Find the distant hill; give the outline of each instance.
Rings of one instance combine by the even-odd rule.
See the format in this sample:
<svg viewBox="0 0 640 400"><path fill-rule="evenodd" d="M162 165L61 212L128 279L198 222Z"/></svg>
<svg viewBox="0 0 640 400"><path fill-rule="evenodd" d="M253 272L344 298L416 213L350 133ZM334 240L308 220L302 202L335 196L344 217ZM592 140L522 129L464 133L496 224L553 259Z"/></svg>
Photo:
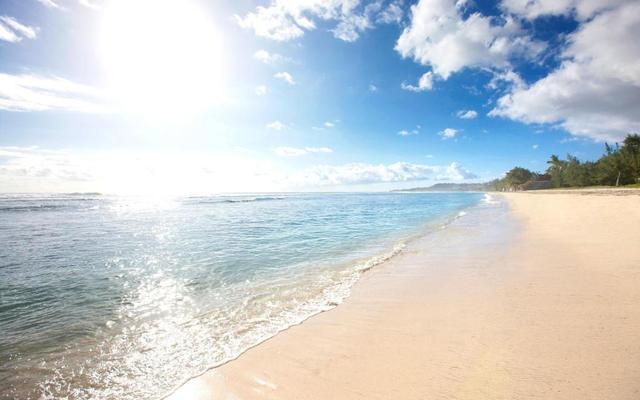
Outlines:
<svg viewBox="0 0 640 400"><path fill-rule="evenodd" d="M402 189L392 190L392 192L423 192L446 191L456 191L460 192L479 191L488 191L492 189L491 183L439 183L426 187L418 187L406 189Z"/></svg>

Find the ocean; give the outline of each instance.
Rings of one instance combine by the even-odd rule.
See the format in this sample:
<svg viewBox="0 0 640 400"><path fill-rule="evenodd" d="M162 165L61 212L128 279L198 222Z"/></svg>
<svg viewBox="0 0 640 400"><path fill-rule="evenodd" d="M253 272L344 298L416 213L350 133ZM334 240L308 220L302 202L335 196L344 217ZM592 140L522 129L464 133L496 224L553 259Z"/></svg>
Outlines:
<svg viewBox="0 0 640 400"><path fill-rule="evenodd" d="M0 399L159 399L187 379L231 359L282 330L341 303L362 273L400 252L414 238L444 228L467 210L487 202L489 196L481 193L340 193L332 194L264 194L163 198L126 197L92 194L0 195Z"/></svg>

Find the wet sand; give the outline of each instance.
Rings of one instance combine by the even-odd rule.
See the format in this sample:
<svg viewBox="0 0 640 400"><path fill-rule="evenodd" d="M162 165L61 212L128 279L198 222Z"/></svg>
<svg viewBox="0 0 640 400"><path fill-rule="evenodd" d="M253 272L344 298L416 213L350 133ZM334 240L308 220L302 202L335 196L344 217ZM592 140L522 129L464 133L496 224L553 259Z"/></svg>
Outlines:
<svg viewBox="0 0 640 400"><path fill-rule="evenodd" d="M316 316L243 353L240 357L187 382L171 395L171 399L577 399L640 399L640 195L553 193L506 193L509 212L482 211L471 212L445 229L412 243L403 254L365 274L347 301L332 310Z"/></svg>

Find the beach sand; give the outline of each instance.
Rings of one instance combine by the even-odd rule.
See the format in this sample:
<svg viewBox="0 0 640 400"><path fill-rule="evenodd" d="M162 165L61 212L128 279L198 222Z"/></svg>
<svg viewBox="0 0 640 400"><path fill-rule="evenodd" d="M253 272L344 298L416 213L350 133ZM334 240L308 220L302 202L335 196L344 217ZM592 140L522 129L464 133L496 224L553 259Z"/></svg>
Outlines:
<svg viewBox="0 0 640 400"><path fill-rule="evenodd" d="M412 244L403 254L363 275L347 301L332 310L316 316L243 353L240 357L187 382L171 395L171 399L593 399L640 399L640 195L620 196L613 193L518 193L502 195L509 204L508 220L503 218L483 224L474 223L472 215L466 216L439 232Z"/></svg>

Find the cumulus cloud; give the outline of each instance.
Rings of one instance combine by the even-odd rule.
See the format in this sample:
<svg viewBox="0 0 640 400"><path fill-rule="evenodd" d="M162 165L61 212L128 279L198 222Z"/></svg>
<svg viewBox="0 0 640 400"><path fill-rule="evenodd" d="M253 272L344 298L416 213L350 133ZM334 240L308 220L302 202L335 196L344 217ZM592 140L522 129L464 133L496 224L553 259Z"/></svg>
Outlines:
<svg viewBox="0 0 640 400"><path fill-rule="evenodd" d="M634 39L640 36L640 2L630 2L613 9L609 8L582 24L577 31L568 36L567 45L561 55L563 61L560 66L541 79L530 85L521 84L499 99L496 106L488 115L505 117L526 123L533 123L558 125L574 135L587 137L597 140L620 140L627 132L640 132L640 116L638 112L640 97L640 41Z"/></svg>
<svg viewBox="0 0 640 400"><path fill-rule="evenodd" d="M302 148L288 147L282 146L284 147L278 147L273 150L277 155L285 157L292 157L301 156L309 154L326 153L332 153L333 149L326 147L306 147Z"/></svg>
<svg viewBox="0 0 640 400"><path fill-rule="evenodd" d="M286 125L277 120L267 124L266 127L269 129L277 130L278 131L282 130L286 128Z"/></svg>
<svg viewBox="0 0 640 400"><path fill-rule="evenodd" d="M114 152L102 150L88 152L76 150L47 149L34 146L28 147L0 147L0 185L5 191L18 192L90 192L152 194L159 193L176 194L207 193L222 191L234 192L247 191L275 191L285 189L277 183L284 180L279 172L273 168L270 162L247 157L240 157L236 154L210 156L199 153L174 153Z"/></svg>
<svg viewBox="0 0 640 400"><path fill-rule="evenodd" d="M324 126L327 128L331 128L335 127L335 124L329 121L328 121L324 123Z"/></svg>
<svg viewBox="0 0 640 400"><path fill-rule="evenodd" d="M296 20L293 16L289 14L285 8L274 4L268 7L258 6L254 12L248 13L245 17L235 16L237 23L242 27L248 29L252 29L256 35L279 41L288 41L299 37L304 34L303 27L306 29L314 29L315 25L305 17L301 16Z"/></svg>
<svg viewBox="0 0 640 400"><path fill-rule="evenodd" d="M0 186L8 190L20 192L49 191L97 191L109 193L206 193L211 190L240 191L270 191L297 188L316 188L330 186L418 181L422 180L441 181L456 181L478 178L475 174L455 163L444 165L427 165L399 162L388 164L353 163L335 166L319 165L294 173L274 169L271 163L259 162L249 158L239 158L231 154L227 157L212 157L204 155L176 153L150 154L141 153L117 154L107 152L87 153L69 150L44 149L37 147L0 147ZM302 148L284 147L277 151L283 156L300 156L317 153L331 153L332 149L324 147L308 147ZM117 158L118 164L112 161Z"/></svg>
<svg viewBox="0 0 640 400"><path fill-rule="evenodd" d="M76 165L70 158L70 153L63 150L54 150L42 149L36 146L26 147L5 146L0 148L0 176L6 178L20 178L24 179L35 178L48 178L64 180L86 180L92 177L90 173L79 171Z"/></svg>
<svg viewBox="0 0 640 400"><path fill-rule="evenodd" d="M478 115L478 113L474 110L461 110L456 113L457 117L461 119L475 119Z"/></svg>
<svg viewBox="0 0 640 400"><path fill-rule="evenodd" d="M494 90L506 87L510 89L515 88L523 88L527 85L522 78L513 70L508 70L504 71L498 71L494 72L491 81L485 86L489 89Z"/></svg>
<svg viewBox="0 0 640 400"><path fill-rule="evenodd" d="M559 15L575 15L578 20L586 20L598 13L605 10L613 9L625 3L631 3L637 0L503 0L500 7L506 12L511 13L520 17L532 20L542 16Z"/></svg>
<svg viewBox="0 0 640 400"><path fill-rule="evenodd" d="M292 75L287 72L279 72L275 74L274 73L274 77L282 80L290 85L295 85L296 83L293 78Z"/></svg>
<svg viewBox="0 0 640 400"><path fill-rule="evenodd" d="M400 23L404 14L401 6L401 2L395 1L386 6L388 7L382 11L379 16L378 19L380 22L388 24L393 23Z"/></svg>
<svg viewBox="0 0 640 400"><path fill-rule="evenodd" d="M419 80L417 86L411 85L404 82L401 83L401 89L416 92L427 91L433 89L433 78L434 80L433 72L429 71L422 75Z"/></svg>
<svg viewBox="0 0 640 400"><path fill-rule="evenodd" d="M459 132L458 130L451 128L445 128L445 129L438 133L442 138L444 140L450 139L456 137L456 136Z"/></svg>
<svg viewBox="0 0 640 400"><path fill-rule="evenodd" d="M15 18L7 16L0 16L0 40L15 43L19 42L23 39L35 39L37 36L38 28L25 25L16 20Z"/></svg>
<svg viewBox="0 0 640 400"><path fill-rule="evenodd" d="M395 47L402 57L411 58L424 65L430 66L435 74L443 79L447 79L450 75L467 67L507 68L510 64L510 59L515 56L537 57L544 49L545 45L529 38L525 33L516 19L509 16L500 19L475 12L465 18L463 13L467 0L421 0L411 7L411 22L404 30L398 40Z"/></svg>
<svg viewBox="0 0 640 400"><path fill-rule="evenodd" d="M291 61L291 59L277 53L271 53L263 49L260 49L254 53L253 58L265 64L274 65L286 63Z"/></svg>
<svg viewBox="0 0 640 400"><path fill-rule="evenodd" d="M336 27L332 31L335 37L347 42L355 42L363 31L373 26L370 16L370 7L378 5L375 3L371 3L365 9L365 13L361 14L356 14L352 13L343 17Z"/></svg>
<svg viewBox="0 0 640 400"><path fill-rule="evenodd" d="M262 96L266 94L267 92L267 87L264 85L260 85L255 88L255 94L259 96Z"/></svg>
<svg viewBox="0 0 640 400"><path fill-rule="evenodd" d="M300 186L309 186L313 187L381 183L418 181L423 180L450 180L457 181L467 179L476 179L476 175L454 163L443 166L433 166L403 162L398 162L391 164L381 164L353 163L337 166L322 165L311 168L293 176L292 180Z"/></svg>
<svg viewBox="0 0 640 400"><path fill-rule="evenodd" d="M305 32L316 29L318 22L332 21L336 23L335 27L331 30L336 38L349 42L357 40L362 32L374 26L376 22L385 23L399 22L402 16L402 10L398 1L393 1L385 6L384 0L378 0L364 5L358 0L309 0L301 1L279 0L273 0L268 6L257 6L254 11L248 13L243 17L236 15L235 19L241 27L253 30L255 35L278 41L289 41L303 36Z"/></svg>
<svg viewBox="0 0 640 400"><path fill-rule="evenodd" d="M0 109L10 111L34 111L61 110L83 112L103 112L107 109L100 102L101 93L95 88L75 83L59 77L47 77L26 74L22 75L15 75L0 73Z"/></svg>

